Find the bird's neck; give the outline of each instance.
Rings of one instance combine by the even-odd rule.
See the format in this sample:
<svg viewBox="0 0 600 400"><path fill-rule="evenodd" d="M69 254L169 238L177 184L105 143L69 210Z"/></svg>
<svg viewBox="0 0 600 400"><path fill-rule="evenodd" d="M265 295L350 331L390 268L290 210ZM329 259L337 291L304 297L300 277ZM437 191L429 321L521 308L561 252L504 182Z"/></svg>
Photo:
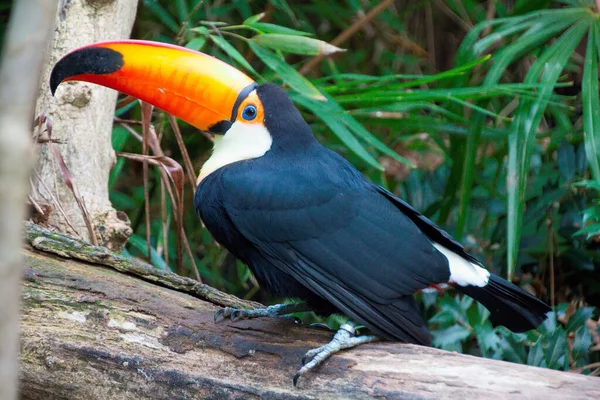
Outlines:
<svg viewBox="0 0 600 400"><path fill-rule="evenodd" d="M200 174L197 180L198 185L202 180L215 171L230 164L240 161L257 158L262 156L271 149L273 143L273 139L267 130L263 125L255 124L247 124L235 122L225 135L215 135L213 150L212 154L202 167Z"/></svg>

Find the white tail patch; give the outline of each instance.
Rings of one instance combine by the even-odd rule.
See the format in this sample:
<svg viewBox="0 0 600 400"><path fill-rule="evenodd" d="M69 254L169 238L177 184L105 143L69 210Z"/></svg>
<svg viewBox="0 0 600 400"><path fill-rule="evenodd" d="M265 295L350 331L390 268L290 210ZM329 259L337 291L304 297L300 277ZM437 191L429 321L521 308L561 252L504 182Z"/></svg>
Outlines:
<svg viewBox="0 0 600 400"><path fill-rule="evenodd" d="M475 286L482 287L487 285L490 275L489 271L467 260L441 245L437 243L433 243L434 247L446 257L448 261L450 272L450 281L455 283L460 286Z"/></svg>

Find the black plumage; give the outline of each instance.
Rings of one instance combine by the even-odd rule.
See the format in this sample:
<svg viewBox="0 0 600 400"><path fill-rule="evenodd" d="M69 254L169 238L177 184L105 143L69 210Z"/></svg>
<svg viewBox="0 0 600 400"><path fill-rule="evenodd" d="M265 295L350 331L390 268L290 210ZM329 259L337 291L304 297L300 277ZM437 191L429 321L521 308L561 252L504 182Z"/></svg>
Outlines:
<svg viewBox="0 0 600 400"><path fill-rule="evenodd" d="M448 282L451 273L447 258L434 247L433 242L438 243L471 262L477 262L458 242L402 200L369 181L342 157L319 144L315 139L310 128L283 90L272 84L263 84L256 89L265 111L264 123L273 139L271 149L262 157L232 163L213 172L202 181L197 189L195 202L198 213L215 239L251 268L262 287L277 295L301 298L325 314L339 310L383 337L415 343L430 344L431 339L412 294L433 284ZM533 309L512 328L519 330L532 329L543 320L547 306L517 287L498 278L508 297L517 298L520 305ZM485 299L491 309L499 297L489 295L489 289L469 287L469 295ZM498 318L510 325L510 317Z"/></svg>

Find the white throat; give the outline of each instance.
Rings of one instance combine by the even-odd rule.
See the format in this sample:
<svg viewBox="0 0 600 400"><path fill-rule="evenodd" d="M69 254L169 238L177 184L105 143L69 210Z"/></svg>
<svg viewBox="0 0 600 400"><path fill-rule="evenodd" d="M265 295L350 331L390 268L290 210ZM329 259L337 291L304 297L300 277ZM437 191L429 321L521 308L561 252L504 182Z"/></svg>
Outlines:
<svg viewBox="0 0 600 400"><path fill-rule="evenodd" d="M260 157L270 150L272 143L272 137L266 128L261 124L255 124L236 121L224 135L215 135L213 151L212 155L203 165L199 176L197 180L197 185L206 177L216 170L229 164L244 160L252 159Z"/></svg>

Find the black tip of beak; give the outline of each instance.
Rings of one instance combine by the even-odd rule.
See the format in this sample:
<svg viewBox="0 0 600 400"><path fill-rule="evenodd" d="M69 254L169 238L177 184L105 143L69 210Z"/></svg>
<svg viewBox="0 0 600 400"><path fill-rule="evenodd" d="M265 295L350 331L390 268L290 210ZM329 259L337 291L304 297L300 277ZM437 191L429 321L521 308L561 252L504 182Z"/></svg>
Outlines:
<svg viewBox="0 0 600 400"><path fill-rule="evenodd" d="M50 80L50 90L54 96L56 89L60 83L66 79L77 75L86 74L108 74L116 72L123 67L124 63L122 54L112 49L100 47L88 47L75 51L67 55L57 62L51 73Z"/></svg>

